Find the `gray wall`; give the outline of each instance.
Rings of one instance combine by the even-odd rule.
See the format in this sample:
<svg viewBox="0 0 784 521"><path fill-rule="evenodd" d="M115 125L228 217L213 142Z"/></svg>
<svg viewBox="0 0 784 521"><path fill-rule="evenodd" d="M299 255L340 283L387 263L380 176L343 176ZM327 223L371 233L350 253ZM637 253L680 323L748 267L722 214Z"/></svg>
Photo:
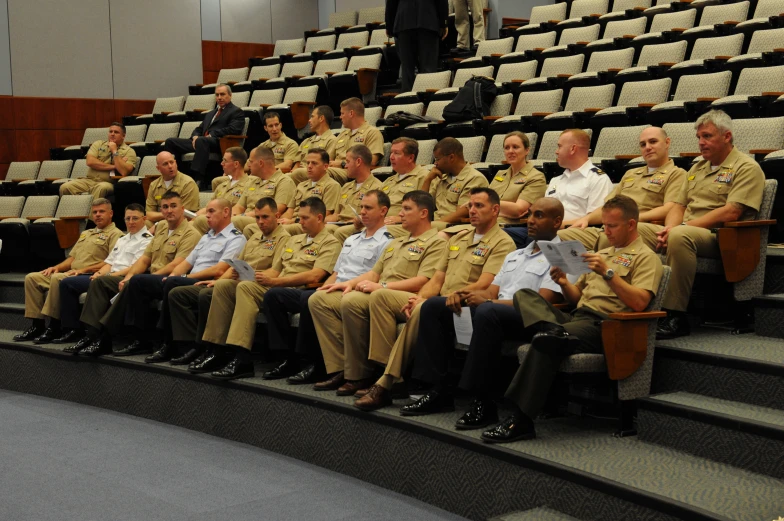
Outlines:
<svg viewBox="0 0 784 521"><path fill-rule="evenodd" d="M301 38L304 31L319 27L319 0L214 0L220 3L220 37L221 41L256 43L273 43L279 39ZM214 13L203 12L202 27L213 23Z"/></svg>

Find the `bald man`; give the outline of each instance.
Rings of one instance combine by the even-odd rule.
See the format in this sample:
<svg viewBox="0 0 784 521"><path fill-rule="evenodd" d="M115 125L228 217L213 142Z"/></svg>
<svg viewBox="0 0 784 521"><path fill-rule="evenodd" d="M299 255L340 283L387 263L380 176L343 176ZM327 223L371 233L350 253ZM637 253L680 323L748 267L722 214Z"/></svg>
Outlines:
<svg viewBox="0 0 784 521"><path fill-rule="evenodd" d="M150 184L146 202L146 210L147 228L150 228L156 223L164 218L160 210L161 198L167 192L172 191L179 194L184 208L194 212L198 211L200 204L198 186L191 177L178 171L177 163L171 152L163 151L156 156L156 168L161 175Z"/></svg>
<svg viewBox="0 0 784 521"><path fill-rule="evenodd" d="M677 167L669 157L669 153L671 140L663 129L658 127L648 127L641 132L639 139L640 153L646 164L640 167L629 170L611 193L607 196L606 201L619 195L631 197L637 204L640 212L640 222L664 221L667 214L675 205L687 174L685 170ZM610 245L601 228L602 210L598 208L589 214L578 219L568 228L558 232L558 236L563 240L579 240L587 249L597 251ZM656 249L657 235L652 227L638 227L638 231L643 240L651 249Z"/></svg>

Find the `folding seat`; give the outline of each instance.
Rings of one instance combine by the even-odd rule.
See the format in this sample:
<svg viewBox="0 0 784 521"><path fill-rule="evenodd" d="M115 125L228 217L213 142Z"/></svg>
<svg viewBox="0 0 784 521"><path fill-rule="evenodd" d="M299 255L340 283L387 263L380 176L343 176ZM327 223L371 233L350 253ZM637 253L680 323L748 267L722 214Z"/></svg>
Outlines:
<svg viewBox="0 0 784 521"><path fill-rule="evenodd" d="M314 67L314 62L310 60L305 61L287 61L282 67L278 77L269 79L263 82L256 80L252 81L253 88L257 90L262 89L283 89L287 88L297 80L311 75Z"/></svg>
<svg viewBox="0 0 784 521"><path fill-rule="evenodd" d="M225 69L221 69L215 82L210 84L198 85L189 88L189 94L214 94L215 87L219 84L225 84L232 86L239 82L245 81L248 79L249 69L248 67L241 67L243 68Z"/></svg>
<svg viewBox="0 0 784 521"><path fill-rule="evenodd" d="M438 72L417 74L412 87L412 91L397 94L393 93L385 93L380 96L390 97L389 102L394 104L401 103L412 103L419 99L420 95L429 91L433 93L441 89L449 87L452 75L451 71L442 71Z"/></svg>
<svg viewBox="0 0 784 521"><path fill-rule="evenodd" d="M525 25L520 27L515 30L515 35L528 34L538 32L543 32L547 30L552 30L558 22L565 20L567 17L567 2L560 2L549 5L541 5L532 7L530 17Z"/></svg>
<svg viewBox="0 0 784 521"><path fill-rule="evenodd" d="M421 123L412 125L407 127L401 131L401 135L407 137L419 140L433 139L437 137L441 129L444 125L442 118L444 108L451 102L446 100L440 101L432 101L428 104L425 116L436 121L438 123Z"/></svg>
<svg viewBox="0 0 784 521"><path fill-rule="evenodd" d="M126 130L125 143L130 144L144 140L146 136L147 128L147 124L141 124L137 125L130 125L126 126Z"/></svg>
<svg viewBox="0 0 784 521"><path fill-rule="evenodd" d="M424 110L424 103L420 102L416 102L418 103L389 105L384 113L384 118L386 118L393 114L400 112L421 116ZM399 137L401 128L397 125L392 125L383 120L381 124L377 119L375 126L382 132L385 142L390 142Z"/></svg>
<svg viewBox="0 0 784 521"><path fill-rule="evenodd" d="M484 147L486 139L484 136L478 136L474 137L461 137L457 139L463 146L464 159L470 163L476 163L481 161L484 151Z"/></svg>
<svg viewBox="0 0 784 521"><path fill-rule="evenodd" d="M604 27L604 31L601 39L590 41L586 47L586 51L595 52L599 50L612 49L617 48L616 38L623 39L628 36L632 37L644 34L646 26L647 19L643 17L624 19L609 21ZM626 38L628 41L632 38Z"/></svg>
<svg viewBox="0 0 784 521"><path fill-rule="evenodd" d="M173 122L169 123L154 123L149 126L144 141L134 143L130 146L140 158L151 154L156 154L160 151L165 140L171 137L177 137L181 126L180 122Z"/></svg>
<svg viewBox="0 0 784 521"><path fill-rule="evenodd" d="M382 53L378 52L373 54L363 55L356 55L351 58L345 71L334 74L328 80L328 86L330 94L329 104L333 109L339 111L340 102L351 97L358 97L366 103L375 100L377 83L382 57Z"/></svg>
<svg viewBox="0 0 784 521"><path fill-rule="evenodd" d="M618 85L628 81L634 81L647 80L652 78L648 68L657 66L661 63L677 63L683 61L688 44L684 41L677 41L675 42L644 46L641 51L635 66L624 69L618 72L613 81Z"/></svg>
<svg viewBox="0 0 784 521"><path fill-rule="evenodd" d="M11 187L11 195L27 196L36 195L47 195L46 186L56 180L63 179L67 179L70 175L73 164L72 160L51 160L42 162L35 180L24 180Z"/></svg>
<svg viewBox="0 0 784 521"><path fill-rule="evenodd" d="M596 112L590 123L595 135L604 127L613 127L641 123L650 104L662 103L668 100L672 82L670 78L660 78L660 79L638 82L630 82L624 83L617 102L614 106Z"/></svg>
<svg viewBox="0 0 784 521"><path fill-rule="evenodd" d="M158 115L158 119L162 119L166 115L171 112L182 111L185 100L185 96L174 96L176 97L157 98L151 114L135 114L132 116L123 118L124 124L129 125L134 123L139 124L149 124L153 122L154 118Z"/></svg>
<svg viewBox="0 0 784 521"><path fill-rule="evenodd" d="M614 183L619 182L626 170L625 165L627 161L623 159L616 159L617 156L639 156L639 134L649 125L640 125L628 127L606 127L601 129L590 159L595 164L601 164L602 168Z"/></svg>
<svg viewBox="0 0 784 521"><path fill-rule="evenodd" d="M353 49L359 49L366 46L369 40L370 34L367 30L362 31L342 33L339 37L335 48L336 50Z"/></svg>
<svg viewBox="0 0 784 521"><path fill-rule="evenodd" d="M206 207L212 199L213 195L213 193L209 192L199 192L199 209L206 208Z"/></svg>
<svg viewBox="0 0 784 521"><path fill-rule="evenodd" d="M579 44L587 45L587 43L598 39L601 27L597 24L580 27L572 27L564 30L560 35L557 45L546 49L537 56L540 62L550 57L566 55L570 53L569 46Z"/></svg>
<svg viewBox="0 0 784 521"><path fill-rule="evenodd" d="M28 231L30 238L30 249L49 266L57 264L66 258L71 248L75 243L78 236L85 228L90 214L92 195L65 195L60 198L54 217L45 217L37 219L28 226ZM72 236L72 243L65 242L66 238L62 234L62 228L75 228Z"/></svg>
<svg viewBox="0 0 784 521"><path fill-rule="evenodd" d="M45 195L59 195L59 187L66 182L73 179L78 179L86 177L88 170L86 163L86 159L79 159L74 162L69 174L66 178L53 178L50 185L44 185L44 189L43 191Z"/></svg>
<svg viewBox="0 0 784 521"><path fill-rule="evenodd" d="M21 214L26 198L22 196L0 196L0 221L9 218L19 218Z"/></svg>
<svg viewBox="0 0 784 521"><path fill-rule="evenodd" d="M331 59L322 59L316 62L312 75L307 76L297 79L292 82L292 86L299 87L312 86L314 85L318 87L318 93L316 99L317 105L328 103L329 99L328 88L327 82L329 77L337 73L345 71L349 59L345 57Z"/></svg>
<svg viewBox="0 0 784 521"><path fill-rule="evenodd" d="M781 0L757 0L753 15L750 19L743 21L736 25L735 30L748 35L760 30L765 30L775 28L781 26L781 13L784 12L784 7Z"/></svg>
<svg viewBox="0 0 784 521"><path fill-rule="evenodd" d="M374 106L370 107L365 107L365 119L371 126L375 126L377 122L381 117L383 112L383 108L379 106Z"/></svg>
<svg viewBox="0 0 784 521"><path fill-rule="evenodd" d="M328 27L329 28L318 32L321 34L340 32L357 25L358 21L358 12L354 11L345 11L343 12L330 13L328 21Z"/></svg>
<svg viewBox="0 0 784 521"><path fill-rule="evenodd" d="M99 140L105 140L108 135L109 127L101 128L87 128L84 133L80 145L62 145L50 149L50 159L57 160L69 159L73 160L84 157L92 143Z"/></svg>
<svg viewBox="0 0 784 521"><path fill-rule="evenodd" d="M546 116L539 124L540 131L561 130L583 126L595 112L612 105L615 88L612 84L587 87L576 87L570 90L564 110Z"/></svg>
<svg viewBox="0 0 784 521"><path fill-rule="evenodd" d="M506 93L497 95L490 107L490 114L481 119L468 121L451 123L445 126L438 138L451 137L472 137L478 135L485 135L491 123L496 120L510 114L514 96L510 93Z"/></svg>
<svg viewBox="0 0 784 521"><path fill-rule="evenodd" d="M518 37L514 49L514 53L524 53L528 51L539 50L543 50L547 48L553 47L556 43L558 35L557 31L547 31L549 32L541 33L523 34Z"/></svg>
<svg viewBox="0 0 784 521"><path fill-rule="evenodd" d="M500 65L496 73L495 78L496 85L500 88L506 89L505 84L513 85L535 77L536 74L537 64L534 60L529 62L513 63L505 63Z"/></svg>
<svg viewBox="0 0 784 521"><path fill-rule="evenodd" d="M252 92L246 91L244 92L233 93L232 98L232 103L236 106L241 108L247 106Z"/></svg>
<svg viewBox="0 0 784 521"><path fill-rule="evenodd" d="M26 180L35 180L40 169L41 164L38 160L31 162L12 162L9 166L5 180L0 183L2 183L3 195L12 195L12 193L16 184Z"/></svg>
<svg viewBox="0 0 784 521"><path fill-rule="evenodd" d="M271 57L254 57L249 60L250 67L261 66L265 66L284 63L296 55L304 52L305 44L305 38L296 38L298 39L277 40ZM253 79L252 75L248 76Z"/></svg>
<svg viewBox="0 0 784 521"><path fill-rule="evenodd" d="M672 8L671 4L676 0L656 0L654 5L644 10L643 13L646 16L654 16L658 14L671 12Z"/></svg>
<svg viewBox="0 0 784 521"><path fill-rule="evenodd" d="M609 7L609 0L574 0L571 5L568 19L564 20L557 25L558 28L562 28L583 25L590 23L596 23L601 15L607 14Z"/></svg>
<svg viewBox="0 0 784 521"><path fill-rule="evenodd" d="M773 53L774 49L781 48L784 41L784 28L775 28L777 29L758 30L753 33L745 53L734 57L730 58L725 65L726 69L732 71L735 76L739 74L741 70L745 68L777 65L779 61L779 53Z"/></svg>
<svg viewBox="0 0 784 521"><path fill-rule="evenodd" d="M270 106L266 110L277 112L284 131L288 136L296 136L298 132L306 127L313 108L316 106L316 101L319 89L318 86L312 85L303 87L292 87L287 90L282 103Z"/></svg>
<svg viewBox="0 0 784 521"><path fill-rule="evenodd" d="M387 46L387 44L394 45L394 38L389 37L386 32L386 29L374 29L370 34L370 38L367 44L363 49L370 47L374 47L383 48Z"/></svg>
<svg viewBox="0 0 784 521"><path fill-rule="evenodd" d="M707 72L712 68L717 68L708 62L715 60L725 61L730 57L738 55L741 51L743 43L743 35L739 34L735 34L721 37L701 38L696 40L690 54L689 59L672 65L666 73L677 85L677 80L682 76L688 74L698 74Z"/></svg>
<svg viewBox="0 0 784 521"><path fill-rule="evenodd" d="M693 121L707 109L710 103L716 99L726 96L729 90L732 73L728 71L715 72L717 73L682 76L679 81L672 100L654 105L646 116L646 120L650 125L661 126L667 122L676 122Z"/></svg>
<svg viewBox="0 0 784 521"><path fill-rule="evenodd" d="M362 30L369 30L372 28L380 27L385 25L385 6L374 7L359 9L358 13L357 24L349 29L349 31Z"/></svg>
<svg viewBox="0 0 784 521"><path fill-rule="evenodd" d="M566 82L569 87L596 85L601 82L601 76L600 72L608 71L612 69L619 70L630 67L633 63L634 51L631 47L623 49L610 50L591 53L585 72L572 75Z"/></svg>
<svg viewBox="0 0 784 521"><path fill-rule="evenodd" d="M543 90L562 87L566 82L566 79L572 75L582 72L584 61L584 55L578 53L578 55L549 58L544 61L537 77L524 81L515 88L515 92L528 91Z"/></svg>
<svg viewBox="0 0 784 521"><path fill-rule="evenodd" d="M489 134L505 134L515 130L534 130L538 121L545 116L560 111L563 92L562 88L552 90L529 92L521 95L518 99L514 114L500 118L492 123L489 128ZM526 122L526 117L536 115L535 121Z"/></svg>
<svg viewBox="0 0 784 521"><path fill-rule="evenodd" d="M124 177L117 182L115 186L114 196L116 208L125 208L128 204L135 203L144 205L146 200L146 191L153 180L160 176L156 167L157 165L156 156L146 156L141 161L136 175ZM178 171L184 171L182 165L178 165Z"/></svg>
<svg viewBox="0 0 784 521"><path fill-rule="evenodd" d="M54 216L60 198L54 194L50 196L31 196L26 199L20 217L11 217L0 221L0 240L2 240L3 246L0 256L2 269L7 270L23 270L27 272L39 270L51 265L46 263L46 259L42 259L37 255L30 255L30 242L29 227L32 221L40 218Z"/></svg>
<svg viewBox="0 0 784 521"><path fill-rule="evenodd" d="M480 66L491 62L486 59L493 57L498 58L513 51L514 39L513 37L499 39L487 40L480 42L474 57L462 59L458 59L457 68L467 68Z"/></svg>
<svg viewBox="0 0 784 521"><path fill-rule="evenodd" d="M294 55L292 58L300 57L306 54L308 58L313 52L329 52L336 49L337 36L334 34L326 34L328 35L316 36L312 36L305 41L305 45L303 51Z"/></svg>
<svg viewBox="0 0 784 521"><path fill-rule="evenodd" d="M699 22L697 26L686 30L682 34L683 38L697 37L701 38L708 34L717 32L715 26L724 24L727 22L741 22L746 20L748 13L750 2L747 0L728 4L712 5L707 6L703 9L699 18ZM730 27L735 24L729 24Z"/></svg>
<svg viewBox="0 0 784 521"><path fill-rule="evenodd" d="M234 93L254 90L252 82L255 80L261 83L265 82L270 79L279 77L281 67L279 63L275 63L267 65L255 66L251 68L248 74L247 80L238 82L232 86L232 90Z"/></svg>
<svg viewBox="0 0 784 521"><path fill-rule="evenodd" d="M651 0L613 0L612 11L599 17L599 22L608 24L621 19L628 19L636 17L646 20L640 13L645 9L651 7Z"/></svg>
<svg viewBox="0 0 784 521"><path fill-rule="evenodd" d="M753 117L766 107L771 100L766 100L761 94L766 93L772 93L771 97L775 100L784 89L784 66L750 68L741 70L733 95L723 97L711 102L711 108L724 110L733 118L744 118Z"/></svg>
<svg viewBox="0 0 784 521"><path fill-rule="evenodd" d="M493 66L489 65L488 66L472 68L460 69L456 71L450 87L440 89L433 95L432 99L436 100L453 99L457 93L465 84L469 80L474 76L483 76L492 78L493 74Z"/></svg>
<svg viewBox="0 0 784 521"><path fill-rule="evenodd" d="M214 94L201 94L199 95L190 95L187 97L182 111L172 112L166 116L165 121L170 123L175 122L181 122L189 120L202 119L201 113L208 112L216 107L216 102Z"/></svg>
<svg viewBox="0 0 784 521"><path fill-rule="evenodd" d="M638 49L644 46L664 42L665 38L664 33L679 29L688 29L693 27L696 19L697 10L693 9L689 9L682 11L678 11L656 14L651 22L651 25L647 33L635 37L632 41L632 45Z"/></svg>

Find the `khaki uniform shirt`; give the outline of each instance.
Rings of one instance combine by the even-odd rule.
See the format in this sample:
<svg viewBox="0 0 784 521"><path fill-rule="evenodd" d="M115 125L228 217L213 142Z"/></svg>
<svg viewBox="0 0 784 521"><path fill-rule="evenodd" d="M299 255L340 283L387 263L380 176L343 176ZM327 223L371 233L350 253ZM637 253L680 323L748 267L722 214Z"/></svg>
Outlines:
<svg viewBox="0 0 784 521"><path fill-rule="evenodd" d="M307 234L301 234L290 238L287 243L281 256L281 263L273 266L276 270L280 271L280 277L306 272L316 268L321 269L331 274L341 250L341 243L324 228L308 245L307 240Z"/></svg>
<svg viewBox="0 0 784 521"><path fill-rule="evenodd" d="M275 230L269 237L265 237L262 232L258 232L249 239L241 253L239 254L238 259L246 261L252 267L258 271L264 271L280 263L282 255L290 235L282 226L278 226Z"/></svg>
<svg viewBox="0 0 784 521"><path fill-rule="evenodd" d="M112 164L112 154L109 148L109 140L100 140L93 143L86 154L92 156L104 163ZM135 167L139 161L134 150L124 142L117 150L117 154ZM100 171L89 168L86 177L90 179L102 182L110 182L111 171Z"/></svg>
<svg viewBox="0 0 784 521"><path fill-rule="evenodd" d="M124 233L112 223L102 229L95 228L83 231L71 251L69 256L74 258L71 267L73 269L81 269L104 261L109 255L117 241Z"/></svg>
<svg viewBox="0 0 784 521"><path fill-rule="evenodd" d="M159 177L153 181L150 185L146 202L146 212L160 212L160 204L162 196L168 191L173 191L178 193L182 199L182 203L185 208L194 212L198 210L200 206L199 195L199 190L194 180L189 176L178 171L171 185L167 188L164 183L163 177Z"/></svg>
<svg viewBox="0 0 784 521"><path fill-rule="evenodd" d="M232 187L231 182L233 181L229 178L218 186L213 193L213 198L222 198L228 200L232 206L236 204L247 191L249 187L254 186L254 180L259 179L248 175L243 175Z"/></svg>
<svg viewBox="0 0 784 521"><path fill-rule="evenodd" d="M150 273L156 272L171 262L176 258L187 258L201 238L201 234L190 226L187 220L183 219L179 226L169 236L169 229L167 225L156 226L155 234L152 240L145 250L144 255L151 258Z"/></svg>
<svg viewBox="0 0 784 521"><path fill-rule="evenodd" d="M437 220L456 211L458 207L468 202L470 198L470 189L477 187L488 187L488 183L484 175L467 164L456 177L447 176L443 179L439 178L434 179L430 187L430 193L434 197L436 205L435 220Z"/></svg>
<svg viewBox="0 0 784 521"><path fill-rule="evenodd" d="M519 200L524 200L531 204L538 199L544 196L547 186L547 182L543 173L534 168L533 164L527 163L525 167L519 172L513 175L511 167L504 171L499 171L495 176L490 184L490 188L496 191L499 195L501 201L512 202L516 202ZM522 223L523 219L513 219L499 216L497 220L501 223Z"/></svg>
<svg viewBox="0 0 784 521"><path fill-rule="evenodd" d="M686 171L675 166L673 160L669 160L654 171L650 172L647 165L627 171L613 191L606 197L605 202L610 199L619 195L629 196L637 203L640 213L660 207L669 202L677 202L684 182L686 178Z"/></svg>
<svg viewBox="0 0 784 521"><path fill-rule="evenodd" d="M273 198L278 205L284 205L288 208L293 207L296 186L290 177L278 170L269 179L265 180L254 176L250 176L252 181L236 204L242 207L247 211L255 207L256 202L261 199L267 197Z"/></svg>
<svg viewBox="0 0 784 521"><path fill-rule="evenodd" d="M353 207L357 214L360 212L360 204L365 195L368 191L380 189L382 184L377 178L372 175L365 180L358 189L355 180L350 181L341 187L340 193L340 197L338 201L336 212L339 216L339 220L345 222L353 220L356 216L348 206Z"/></svg>
<svg viewBox="0 0 784 521"><path fill-rule="evenodd" d="M516 248L512 239L496 224L479 240L475 240L475 228L465 230L454 235L448 242L448 247L444 249L437 270L445 273L445 281L440 291L441 296L449 295L453 292L477 281L482 274L487 273L497 275L500 270L507 255Z"/></svg>
<svg viewBox="0 0 784 521"><path fill-rule="evenodd" d="M711 171L710 161L704 160L700 161L690 169L677 202L687 207L683 219L685 221L701 217L713 210L724 206L728 203L741 203L746 208L739 220L748 220L754 218L761 205L765 179L764 174L758 164L753 159L734 148L716 171Z"/></svg>
<svg viewBox="0 0 784 521"><path fill-rule="evenodd" d="M294 218L298 217L300 202L310 197L318 197L325 203L327 212L334 212L337 208L341 189L340 184L329 176L325 174L315 185L309 180L300 183L297 187L292 207L294 208Z"/></svg>
<svg viewBox="0 0 784 521"><path fill-rule="evenodd" d="M297 142L286 136L285 133L281 133L281 136L277 142L274 142L269 139L258 146L268 148L272 150L275 158L275 164L278 165L287 160L290 160L295 163L299 157L299 147Z"/></svg>
<svg viewBox="0 0 784 521"><path fill-rule="evenodd" d="M409 279L420 276L430 279L435 274L446 243L445 239L439 236L437 229L431 228L417 238L412 238L410 234L393 240L387 246L384 252L371 270L379 275L379 282L394 282Z"/></svg>
<svg viewBox="0 0 784 521"><path fill-rule="evenodd" d="M626 247L618 249L611 247L599 251L606 265L626 282L636 287L647 290L655 295L658 290L663 271L662 264L657 254L645 245L642 239L639 237ZM613 291L606 280L595 272L581 275L575 285L582 291L582 296L576 307L586 307L605 314L633 311L630 307L626 306Z"/></svg>
<svg viewBox="0 0 784 521"><path fill-rule="evenodd" d="M299 147L299 155L297 161L302 162L304 161L306 156L311 149L321 148L327 151L331 160L335 159L336 151L337 137L328 129L323 135L314 135L303 140ZM304 165L299 166L304 167Z"/></svg>
<svg viewBox="0 0 784 521"><path fill-rule="evenodd" d="M418 165L409 173L403 177L396 173L386 179L382 184L380 189L389 196L391 204L387 216L397 216L402 208L402 200L405 194L411 191L420 190L428 171Z"/></svg>
<svg viewBox="0 0 784 521"><path fill-rule="evenodd" d="M368 122L364 122L359 128L354 131L346 129L338 135L335 147L335 160L345 160L347 150L354 145L362 144L368 147L373 155L384 156L384 141L381 132L375 127L371 126Z"/></svg>

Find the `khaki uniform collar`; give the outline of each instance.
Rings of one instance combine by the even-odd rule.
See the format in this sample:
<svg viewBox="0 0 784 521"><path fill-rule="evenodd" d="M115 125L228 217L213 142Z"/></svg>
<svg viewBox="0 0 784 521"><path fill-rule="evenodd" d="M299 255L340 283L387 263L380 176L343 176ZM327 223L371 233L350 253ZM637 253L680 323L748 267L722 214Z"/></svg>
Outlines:
<svg viewBox="0 0 784 521"><path fill-rule="evenodd" d="M656 174L668 174L675 167L673 159L668 159L665 163L660 166L653 171L649 171L647 165L640 167L637 169L642 177L647 177L652 176Z"/></svg>
<svg viewBox="0 0 784 521"><path fill-rule="evenodd" d="M172 235L181 235L188 228L189 224L188 220L184 218L183 219L181 223L180 223L176 229L172 231ZM165 227L161 229L164 229L167 234L169 230L168 225Z"/></svg>
<svg viewBox="0 0 784 521"><path fill-rule="evenodd" d="M431 227L431 228L427 230L416 238L410 236L410 232L403 242L404 244L409 242L416 241L427 241L439 232L437 229Z"/></svg>
<svg viewBox="0 0 784 521"><path fill-rule="evenodd" d="M111 223L102 229L94 228L94 233L106 233L114 231L116 228L115 224L112 221Z"/></svg>
<svg viewBox="0 0 784 521"><path fill-rule="evenodd" d="M325 227L325 228L314 237L312 239L310 244L319 244L331 235ZM304 246L307 242L307 234L305 233L299 237L301 237L300 241Z"/></svg>
<svg viewBox="0 0 784 521"><path fill-rule="evenodd" d="M309 183L308 188L317 187L321 187L323 186L331 179L328 174L324 173L326 174L318 181L317 181L315 185L312 184L312 181L308 180L307 183Z"/></svg>
<svg viewBox="0 0 784 521"><path fill-rule="evenodd" d="M455 179L459 180L463 180L474 170L471 164L467 163L466 164L463 169L459 172Z"/></svg>
<svg viewBox="0 0 784 521"><path fill-rule="evenodd" d="M628 245L620 249L616 249L613 247L608 248L610 255L615 255L625 253L634 254L638 254L642 252L644 247L645 246L641 236L638 235L638 237Z"/></svg>
<svg viewBox="0 0 784 521"><path fill-rule="evenodd" d="M365 193L371 190L370 186L377 178L371 174L361 185L359 188L359 192ZM346 185L352 187L348 190L351 192L357 192L357 181L353 180L352 182Z"/></svg>
<svg viewBox="0 0 784 521"><path fill-rule="evenodd" d="M482 242L488 243L492 239L499 233L503 233L499 225L496 223L483 236L480 240L475 240L476 228L473 228L473 232L471 236L471 241L469 245L473 246Z"/></svg>
<svg viewBox="0 0 784 521"><path fill-rule="evenodd" d="M271 240L277 238L288 235L283 226L279 224L270 236L265 236L261 232L259 239L262 242L267 240Z"/></svg>

